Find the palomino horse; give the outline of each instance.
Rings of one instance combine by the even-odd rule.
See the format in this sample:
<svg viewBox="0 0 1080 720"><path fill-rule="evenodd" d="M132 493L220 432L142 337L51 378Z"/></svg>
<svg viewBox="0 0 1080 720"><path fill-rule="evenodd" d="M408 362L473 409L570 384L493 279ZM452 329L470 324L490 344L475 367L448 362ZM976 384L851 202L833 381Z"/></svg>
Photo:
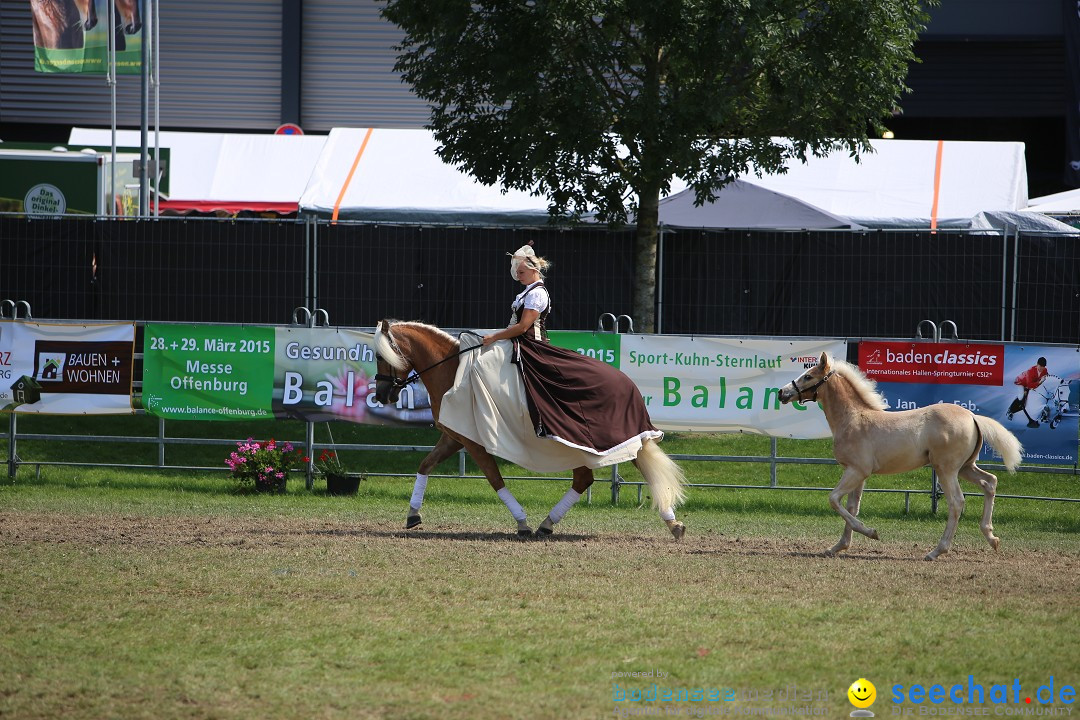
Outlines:
<svg viewBox="0 0 1080 720"><path fill-rule="evenodd" d="M52 49L75 49L84 47L85 39L85 32L95 27L98 21L94 0L31 0L32 26L35 47Z"/></svg>
<svg viewBox="0 0 1080 720"><path fill-rule="evenodd" d="M453 386L462 349L459 341L438 328L420 323L383 320L378 323L374 341L377 363L375 399L384 404L396 403L401 391L409 382L418 378L426 386L431 402L433 416L438 424L443 395ZM464 448L481 469L492 487L514 515L518 525L518 535L524 537L533 535L522 509L507 488L494 458L483 446L441 425L442 435L433 449L421 462L406 524L407 529L421 525L419 510L429 473L442 461ZM676 540L683 538L685 526L674 518L673 508L684 500L684 477L680 468L659 448L654 440L645 440L633 463L641 472L650 489L654 508L658 509ZM568 509L594 481L593 472L588 466L573 469L572 492L555 506L536 531L537 536L549 535ZM612 414L623 410L613 406ZM406 378L410 371L416 374Z"/></svg>
<svg viewBox="0 0 1080 720"><path fill-rule="evenodd" d="M834 439L834 457L844 469L841 479L829 496L831 507L845 519L846 526L839 542L824 554L832 556L848 548L853 530L878 540L878 532L866 526L857 517L865 480L872 474L892 474L916 469L929 464L937 473L948 504L949 515L945 531L936 548L926 555L925 560L932 560L949 550L965 501L957 477L973 482L984 493L984 508L980 528L992 548L998 549L1000 541L993 533L992 517L997 481L996 476L978 467L976 463L984 440L1000 454L1009 472L1014 472L1021 461L1022 446L1016 437L997 421L971 412L955 404L940 403L913 410L887 412L885 399L877 392L875 383L864 376L855 366L822 353L818 364L779 390L779 398L784 403L795 401L817 401L823 409ZM846 509L840 502L847 495Z"/></svg>

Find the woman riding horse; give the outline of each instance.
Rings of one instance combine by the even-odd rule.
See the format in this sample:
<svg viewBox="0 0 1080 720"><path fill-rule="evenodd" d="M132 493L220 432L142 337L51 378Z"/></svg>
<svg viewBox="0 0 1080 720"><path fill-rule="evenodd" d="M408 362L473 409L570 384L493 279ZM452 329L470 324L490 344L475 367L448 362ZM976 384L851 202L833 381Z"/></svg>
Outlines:
<svg viewBox="0 0 1080 720"><path fill-rule="evenodd" d="M653 426L637 387L623 373L601 362L548 343L545 322L552 306L541 273L549 264L525 245L512 256L511 273L525 288L513 301L510 326L483 338L479 351L464 357L453 381L439 381L437 376L446 372L432 368L436 377L428 377L391 337L425 328L417 323L380 324L375 338L378 358L403 371L411 364L428 387L436 420L445 433L418 470L406 528L421 524L420 512L428 476L435 465L464 446L481 466L492 485L517 522L520 535L530 534L526 514L504 483L490 455L497 455L539 472L573 469L573 484L537 529L537 535L548 535L594 481L593 468L632 460L649 483L654 505L676 539L682 538L686 527L675 519L674 508L684 498L682 471L655 444L664 434ZM390 377L381 370L383 385L377 381L376 398L383 402L392 401Z"/></svg>

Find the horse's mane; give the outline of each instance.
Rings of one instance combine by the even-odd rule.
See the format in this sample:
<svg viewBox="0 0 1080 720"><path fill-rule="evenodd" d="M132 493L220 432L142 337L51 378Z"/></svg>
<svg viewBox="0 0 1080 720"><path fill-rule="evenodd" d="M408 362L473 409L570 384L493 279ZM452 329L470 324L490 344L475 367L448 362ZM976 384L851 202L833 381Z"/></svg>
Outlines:
<svg viewBox="0 0 1080 720"><path fill-rule="evenodd" d="M838 358L831 358L831 365L835 372L849 381L856 394L861 400L874 409L883 410L888 410L888 403L877 389L875 381L866 377L858 367Z"/></svg>
<svg viewBox="0 0 1080 720"><path fill-rule="evenodd" d="M387 333L383 333L383 323L379 323L376 327L374 342L376 353L396 369L403 372L408 368L408 363L393 346L398 344L393 335L394 328L416 328L430 333L456 347L459 345L459 341L441 329L432 325L413 321L404 321L386 320Z"/></svg>

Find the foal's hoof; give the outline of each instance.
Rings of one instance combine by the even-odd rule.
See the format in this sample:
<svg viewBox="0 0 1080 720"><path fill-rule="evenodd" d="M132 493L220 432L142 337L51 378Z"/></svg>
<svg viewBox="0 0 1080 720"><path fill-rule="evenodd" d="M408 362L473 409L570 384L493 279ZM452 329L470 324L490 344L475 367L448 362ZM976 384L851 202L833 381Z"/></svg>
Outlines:
<svg viewBox="0 0 1080 720"><path fill-rule="evenodd" d="M422 518L420 514L414 515L409 515L406 520L405 529L412 529L418 527L422 524Z"/></svg>
<svg viewBox="0 0 1080 720"><path fill-rule="evenodd" d="M871 539L878 540L880 539L879 535L876 529L871 529L867 536Z"/></svg>
<svg viewBox="0 0 1080 720"><path fill-rule="evenodd" d="M519 528L516 533L519 538L529 538L533 536L533 531L529 528Z"/></svg>
<svg viewBox="0 0 1080 720"><path fill-rule="evenodd" d="M682 522L678 522L671 526L670 530L672 534L674 539L677 541L681 540L684 536L686 532L686 527Z"/></svg>
<svg viewBox="0 0 1080 720"><path fill-rule="evenodd" d="M553 534L553 529L542 525L535 530L534 537L541 538L547 538Z"/></svg>
<svg viewBox="0 0 1080 720"><path fill-rule="evenodd" d="M994 551L999 551L1000 543L1000 539L996 537L989 538L989 543Z"/></svg>

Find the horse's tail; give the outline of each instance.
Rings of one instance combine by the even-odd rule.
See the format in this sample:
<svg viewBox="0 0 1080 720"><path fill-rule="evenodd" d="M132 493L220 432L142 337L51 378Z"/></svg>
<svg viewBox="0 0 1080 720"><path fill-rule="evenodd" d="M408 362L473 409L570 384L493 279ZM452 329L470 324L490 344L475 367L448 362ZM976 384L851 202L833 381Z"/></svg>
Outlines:
<svg viewBox="0 0 1080 720"><path fill-rule="evenodd" d="M1021 456L1023 448L1017 437L999 422L986 416L974 415L975 421L983 437L984 441L991 445L1001 456L1006 469L1011 473L1015 472L1021 461Z"/></svg>
<svg viewBox="0 0 1080 720"><path fill-rule="evenodd" d="M644 442L636 458L636 464L648 485L651 493L653 508L658 510L673 509L685 500L685 487L686 481L684 472L657 444L655 440L649 439Z"/></svg>

